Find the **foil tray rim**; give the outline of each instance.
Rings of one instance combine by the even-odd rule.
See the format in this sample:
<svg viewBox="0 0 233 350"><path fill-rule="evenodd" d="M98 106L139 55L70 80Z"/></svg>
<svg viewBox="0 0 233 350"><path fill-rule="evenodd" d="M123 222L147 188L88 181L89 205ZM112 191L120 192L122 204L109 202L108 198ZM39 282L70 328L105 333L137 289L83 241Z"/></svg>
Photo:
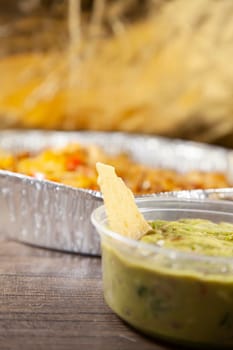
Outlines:
<svg viewBox="0 0 233 350"><path fill-rule="evenodd" d="M103 202L101 192L78 188L51 181L37 179L17 173L0 170L0 227L6 228L0 233L8 238L42 247L77 253L96 255L101 255L99 237L90 221L90 216L93 210ZM95 143L97 141L104 145L111 135L111 147L121 149L125 147L132 152L138 152L142 160L145 156L145 147L148 153L163 145L166 149L164 154L159 156L167 157L165 166L171 160L177 150L180 160L185 160L187 168L190 160L182 154L187 147L191 152L191 156L198 165L204 155L208 155L208 162L205 158L205 165L209 162L210 168L216 166L215 159L220 163L216 164L225 172L229 167L229 155L233 155L231 151L222 147L177 139L171 139L159 136L126 133L122 132L74 131L9 130L0 131L0 147L5 144L10 148L26 147L33 140L37 148L48 143L55 145L57 140L59 145L72 139L79 141L79 137L87 143L91 140ZM141 196L135 196L138 198L146 196L171 196L179 198L195 198L199 199L212 198L224 200L224 198L231 199L233 195L233 187L223 189L211 190L174 191L152 194ZM146 154L147 160L151 161L150 154ZM165 159L160 159L162 166Z"/></svg>

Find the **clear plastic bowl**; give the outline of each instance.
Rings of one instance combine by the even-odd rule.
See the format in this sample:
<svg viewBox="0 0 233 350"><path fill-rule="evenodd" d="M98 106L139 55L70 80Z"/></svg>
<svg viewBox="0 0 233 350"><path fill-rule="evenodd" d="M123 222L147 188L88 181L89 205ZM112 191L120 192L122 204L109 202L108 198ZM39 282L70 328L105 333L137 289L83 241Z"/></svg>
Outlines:
<svg viewBox="0 0 233 350"><path fill-rule="evenodd" d="M227 348L233 348L233 257L214 257L189 253L148 244L130 239L108 229L105 209L103 205L92 213L92 221L101 237L104 296L107 303L115 313L137 329L147 334L177 343L184 344L195 347L204 346ZM184 218L203 218L218 222L222 221L233 223L233 203L224 201L218 201L165 198L142 198L136 200L137 205L147 220L165 219L169 221Z"/></svg>

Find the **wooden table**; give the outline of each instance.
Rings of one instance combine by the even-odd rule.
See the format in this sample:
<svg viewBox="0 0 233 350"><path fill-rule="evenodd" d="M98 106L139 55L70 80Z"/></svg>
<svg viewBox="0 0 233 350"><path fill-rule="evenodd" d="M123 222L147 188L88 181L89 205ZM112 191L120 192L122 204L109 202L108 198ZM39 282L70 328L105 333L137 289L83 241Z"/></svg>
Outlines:
<svg viewBox="0 0 233 350"><path fill-rule="evenodd" d="M106 305L103 299L101 276L101 263L100 258L83 256L57 252L37 248L11 241L0 240L0 350L25 350L44 349L48 350L93 349L119 350L156 349L175 349L167 345L149 339L137 333L119 319Z"/></svg>

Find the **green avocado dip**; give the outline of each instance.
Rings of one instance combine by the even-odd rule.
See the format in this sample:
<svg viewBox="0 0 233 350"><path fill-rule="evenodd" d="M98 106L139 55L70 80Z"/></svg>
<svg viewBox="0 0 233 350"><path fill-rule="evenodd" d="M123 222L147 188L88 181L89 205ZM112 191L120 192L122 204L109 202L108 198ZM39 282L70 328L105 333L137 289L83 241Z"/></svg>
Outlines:
<svg viewBox="0 0 233 350"><path fill-rule="evenodd" d="M106 237L102 241L102 254L104 293L106 301L111 308L123 319L139 330L147 334L188 346L214 348L226 348L233 349L233 224L227 223L215 223L207 220L197 219L183 219L176 221L159 221L150 222L152 229L141 240L144 244L131 245L117 240L112 237ZM148 245L157 249L147 249ZM161 248L168 253L160 252Z"/></svg>
<svg viewBox="0 0 233 350"><path fill-rule="evenodd" d="M233 257L233 224L223 222L221 223L215 223L211 221L202 219L181 219L177 221L168 221L158 220L151 223L152 229L149 233L142 237L141 241L153 244L157 244L164 247L176 249L188 252L195 252L201 254L215 256L226 256Z"/></svg>

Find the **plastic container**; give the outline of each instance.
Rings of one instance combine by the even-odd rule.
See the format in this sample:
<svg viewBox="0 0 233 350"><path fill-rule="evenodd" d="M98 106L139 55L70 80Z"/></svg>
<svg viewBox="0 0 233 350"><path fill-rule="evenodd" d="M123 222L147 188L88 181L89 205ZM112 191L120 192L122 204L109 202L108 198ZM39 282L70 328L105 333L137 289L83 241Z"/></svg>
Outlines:
<svg viewBox="0 0 233 350"><path fill-rule="evenodd" d="M233 257L213 257L178 251L144 243L123 237L119 234L108 229L104 205L94 211L92 215L92 221L101 237L104 296L107 303L114 312L137 329L149 335L177 343L196 347L205 346L210 347L233 348ZM168 220L177 220L181 218L203 218L218 222L222 221L233 223L233 203L204 200L182 200L171 198L143 198L136 201L139 208L147 220L163 219Z"/></svg>

